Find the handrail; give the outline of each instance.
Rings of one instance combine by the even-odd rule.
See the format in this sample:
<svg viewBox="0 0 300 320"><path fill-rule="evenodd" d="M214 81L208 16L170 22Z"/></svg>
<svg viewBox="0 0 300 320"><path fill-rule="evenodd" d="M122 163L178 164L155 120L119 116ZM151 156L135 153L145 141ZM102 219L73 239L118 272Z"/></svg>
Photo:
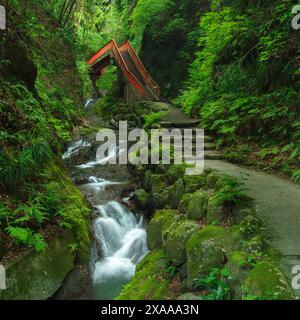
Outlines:
<svg viewBox="0 0 300 320"><path fill-rule="evenodd" d="M121 51L123 49L128 50L138 70L142 76L144 80L147 84L151 86L152 89L157 96L160 96L160 88L159 86L153 79L149 74L145 68L144 64L143 64L138 56L135 51L131 44L127 39L126 41L119 46L119 50Z"/></svg>
<svg viewBox="0 0 300 320"><path fill-rule="evenodd" d="M87 63L88 65L92 65L102 56L109 51L113 51L112 52L117 62L121 68L125 77L134 87L141 95L145 95L144 88L137 78L131 73L126 64L120 52L114 39L111 40L95 54L91 57Z"/></svg>

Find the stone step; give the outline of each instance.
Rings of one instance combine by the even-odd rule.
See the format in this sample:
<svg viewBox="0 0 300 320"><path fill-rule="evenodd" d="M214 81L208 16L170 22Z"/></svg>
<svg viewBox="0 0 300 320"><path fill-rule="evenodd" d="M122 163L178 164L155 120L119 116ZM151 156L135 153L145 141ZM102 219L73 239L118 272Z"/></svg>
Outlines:
<svg viewBox="0 0 300 320"><path fill-rule="evenodd" d="M224 154L222 152L216 151L205 151L204 155L204 159L207 160L220 160L224 159ZM187 158L184 160L188 163L196 160L200 160L203 158L199 157L190 157L192 158Z"/></svg>
<svg viewBox="0 0 300 320"><path fill-rule="evenodd" d="M214 143L209 142L205 142L204 146L204 150L213 151L211 150L216 150L216 144ZM194 141L192 145L192 150L195 151L196 149L196 144ZM180 146L180 144L173 144L174 146L178 146L176 145Z"/></svg>
<svg viewBox="0 0 300 320"><path fill-rule="evenodd" d="M169 128L173 127L178 128L189 128L194 127L199 125L199 120L189 120L191 121L177 122L171 122L163 121L159 124L164 128Z"/></svg>

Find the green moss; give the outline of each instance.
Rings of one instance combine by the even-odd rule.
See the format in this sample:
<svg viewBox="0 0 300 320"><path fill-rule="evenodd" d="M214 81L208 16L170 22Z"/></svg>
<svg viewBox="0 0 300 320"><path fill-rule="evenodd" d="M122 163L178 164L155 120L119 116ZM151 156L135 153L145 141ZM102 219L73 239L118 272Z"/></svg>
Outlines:
<svg viewBox="0 0 300 320"><path fill-rule="evenodd" d="M191 165L185 164L180 164L176 165L171 165L171 166L167 172L167 176L166 174L169 183L172 184L173 184L180 179L185 179L185 172L187 168L191 167Z"/></svg>
<svg viewBox="0 0 300 320"><path fill-rule="evenodd" d="M178 266L183 265L186 261L186 244L194 232L199 229L199 225L194 222L187 220L181 220L176 223L171 224L167 230L163 234L163 246L167 257L174 265Z"/></svg>
<svg viewBox="0 0 300 320"><path fill-rule="evenodd" d="M206 274L213 268L220 268L223 266L225 259L225 253L223 247L223 241L225 237L225 231L223 228L214 226L208 226L194 233L187 243L187 257L188 287L191 288L193 287L193 280L200 274Z"/></svg>
<svg viewBox="0 0 300 320"><path fill-rule="evenodd" d="M207 175L207 184L208 188L213 189L218 189L219 183L222 179L223 178L223 174L217 171L213 171Z"/></svg>
<svg viewBox="0 0 300 320"><path fill-rule="evenodd" d="M178 209L179 213L184 214L185 214L188 208L189 203L192 195L189 193L187 193L183 195L178 207Z"/></svg>
<svg viewBox="0 0 300 320"><path fill-rule="evenodd" d="M169 189L170 195L170 202L171 208L176 209L177 209L183 196L185 193L185 189L184 184L182 179L180 179L174 183Z"/></svg>
<svg viewBox="0 0 300 320"><path fill-rule="evenodd" d="M291 289L286 279L281 271L274 264L267 262L259 262L249 274L246 279L243 285L243 295L245 299L254 297L258 299L284 300L293 299L293 294Z"/></svg>
<svg viewBox="0 0 300 320"><path fill-rule="evenodd" d="M224 213L223 206L219 204L219 202L213 197L214 198L210 198L208 202L207 215L207 222L210 224L220 224L224 216Z"/></svg>
<svg viewBox="0 0 300 320"><path fill-rule="evenodd" d="M225 266L226 269L228 269L231 275L226 281L230 288L232 293L232 296L236 299L241 299L242 295L241 287L243 282L245 279L249 271L248 258L249 254L245 252L239 251L233 251L235 252L231 252L228 256L228 261Z"/></svg>
<svg viewBox="0 0 300 320"><path fill-rule="evenodd" d="M145 258L137 267L136 274L134 278L127 284L119 295L115 300L166 300L175 298L173 293L170 288L171 280L166 271L167 260L162 250L158 250L149 253Z"/></svg>
<svg viewBox="0 0 300 320"><path fill-rule="evenodd" d="M207 181L207 179L205 175L204 174L202 175L184 176L184 178L183 179L186 187L186 191L190 193L193 193L201 188L202 188L206 187Z"/></svg>
<svg viewBox="0 0 300 320"><path fill-rule="evenodd" d="M227 229L226 234L225 242L224 243L226 250L227 253L240 250L242 248L244 240L244 238L241 226L239 225L235 225Z"/></svg>
<svg viewBox="0 0 300 320"><path fill-rule="evenodd" d="M51 176L51 181L55 181L58 185L59 191L63 200L63 206L61 215L62 215L66 223L70 224L73 231L76 237L76 240L78 244L79 255L80 259L84 262L90 262L90 248L91 244L90 223L90 215L91 211L89 206L79 189L78 189L68 177L64 171L57 164L53 163L48 166L47 173Z"/></svg>
<svg viewBox="0 0 300 320"><path fill-rule="evenodd" d="M135 191L134 196L137 201L138 204L141 209L145 209L147 207L148 201L148 193L143 189L138 189L136 190Z"/></svg>
<svg viewBox="0 0 300 320"><path fill-rule="evenodd" d="M150 250L158 249L162 247L162 232L165 225L170 223L175 220L177 216L177 212L173 210L167 209L165 210L161 210L156 212L154 216L149 223L148 227L147 228L147 233L148 237L147 238L148 246Z"/></svg>
<svg viewBox="0 0 300 320"><path fill-rule="evenodd" d="M196 191L196 192L192 194L188 207L187 212L187 218L190 219L195 220L199 220L207 217L207 209L209 196L207 192L203 191Z"/></svg>

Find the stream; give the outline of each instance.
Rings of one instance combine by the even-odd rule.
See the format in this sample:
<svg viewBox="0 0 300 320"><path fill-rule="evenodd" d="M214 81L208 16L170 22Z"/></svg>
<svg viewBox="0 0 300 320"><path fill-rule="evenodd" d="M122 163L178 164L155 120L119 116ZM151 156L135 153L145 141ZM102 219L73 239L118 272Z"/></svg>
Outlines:
<svg viewBox="0 0 300 320"><path fill-rule="evenodd" d="M107 300L113 300L121 291L124 285L128 283L135 274L136 265L144 258L148 251L147 244L147 236L143 214L138 214L134 213L129 209L131 194L134 188L131 183L131 178L125 165L106 165L105 162L109 159L116 156L121 152L117 146L112 147L104 159L93 160L96 156L93 147L93 137L90 141L80 138L71 144L63 155L63 159L70 170L71 177L78 186L90 203L94 209L93 220L92 224L93 240L91 259L91 281L88 291L81 299Z"/></svg>

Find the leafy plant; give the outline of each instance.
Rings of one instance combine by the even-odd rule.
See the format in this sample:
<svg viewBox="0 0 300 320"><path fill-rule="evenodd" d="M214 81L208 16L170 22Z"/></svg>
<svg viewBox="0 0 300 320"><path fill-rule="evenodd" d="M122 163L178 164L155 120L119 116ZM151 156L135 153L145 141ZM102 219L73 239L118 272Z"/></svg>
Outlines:
<svg viewBox="0 0 300 320"><path fill-rule="evenodd" d="M209 296L208 294L207 299L212 300L226 300L230 299L230 289L228 285L227 285L225 281L231 276L230 272L225 268L221 269L217 268L213 268L207 276L194 279L194 284L195 288L202 290L208 290L209 292Z"/></svg>
<svg viewBox="0 0 300 320"><path fill-rule="evenodd" d="M9 226L11 227L7 227L6 231L7 231L9 235L17 245L24 245L32 247L37 251L39 252L45 250L47 246L43 237L40 233L34 233L29 229L27 228L15 227Z"/></svg>
<svg viewBox="0 0 300 320"><path fill-rule="evenodd" d="M220 186L220 190L216 192L213 198L220 204L230 204L230 205L239 203L243 200L248 198L247 197L244 193L246 189L243 188L240 182L236 179L232 177L228 176L224 176L219 183L221 187Z"/></svg>

